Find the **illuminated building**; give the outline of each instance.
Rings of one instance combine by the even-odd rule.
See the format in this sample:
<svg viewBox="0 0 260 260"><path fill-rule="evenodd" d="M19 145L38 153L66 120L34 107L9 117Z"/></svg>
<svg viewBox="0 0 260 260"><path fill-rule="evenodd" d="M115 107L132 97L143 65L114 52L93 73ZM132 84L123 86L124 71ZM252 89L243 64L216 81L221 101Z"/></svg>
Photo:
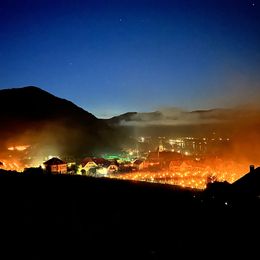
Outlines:
<svg viewBox="0 0 260 260"><path fill-rule="evenodd" d="M142 170L144 167L144 161L142 160L137 159L132 163L132 167L136 170Z"/></svg>
<svg viewBox="0 0 260 260"><path fill-rule="evenodd" d="M48 172L55 173L67 173L67 163L56 157L54 157L43 163L44 166L46 171Z"/></svg>
<svg viewBox="0 0 260 260"><path fill-rule="evenodd" d="M182 159L182 155L180 153L168 151L161 151L161 153L159 149L158 150L154 152L150 152L147 158L144 162L144 168L156 167L161 168L168 168L171 161L177 160L181 160Z"/></svg>
<svg viewBox="0 0 260 260"><path fill-rule="evenodd" d="M119 167L118 166L117 162L115 160L111 161L107 160L103 158L95 158L87 157L83 159L78 169L78 174L88 174L92 173L95 174L106 175L112 173L117 172Z"/></svg>

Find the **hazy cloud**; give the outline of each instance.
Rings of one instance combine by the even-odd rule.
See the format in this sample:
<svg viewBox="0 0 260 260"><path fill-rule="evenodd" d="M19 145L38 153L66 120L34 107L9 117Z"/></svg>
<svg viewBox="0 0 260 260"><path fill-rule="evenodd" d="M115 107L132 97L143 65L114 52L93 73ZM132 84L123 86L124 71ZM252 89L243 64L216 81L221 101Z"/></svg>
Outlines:
<svg viewBox="0 0 260 260"><path fill-rule="evenodd" d="M216 124L240 122L247 122L251 121L260 122L260 109L256 107L250 106L243 106L245 107L240 107L228 109L196 110L198 111L187 111L172 107L162 108L158 111L149 113L140 113L134 114L126 120L122 119L119 123L120 125L145 127L150 125L175 126L185 125L208 124Z"/></svg>

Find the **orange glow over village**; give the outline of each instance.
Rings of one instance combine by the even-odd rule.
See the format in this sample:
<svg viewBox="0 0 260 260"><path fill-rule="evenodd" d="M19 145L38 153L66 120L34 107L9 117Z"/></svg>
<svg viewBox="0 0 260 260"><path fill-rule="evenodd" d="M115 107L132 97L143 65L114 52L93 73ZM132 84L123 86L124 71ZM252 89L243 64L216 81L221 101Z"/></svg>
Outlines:
<svg viewBox="0 0 260 260"><path fill-rule="evenodd" d="M7 170L15 171L20 172L22 172L24 169L25 168L29 166L23 164L16 160L12 160L14 159L10 160L3 160L1 161L2 165L1 164L0 168Z"/></svg>
<svg viewBox="0 0 260 260"><path fill-rule="evenodd" d="M189 188L196 189L205 189L208 182L218 181L222 182L226 181L232 183L241 177L248 172L248 166L234 165L234 168L229 170L217 170L213 171L203 170L200 171L192 169L188 171L178 171L174 172L168 171L160 171L156 172L142 171L112 175L109 177L116 178L125 180L142 181L151 182L165 184L176 185Z"/></svg>
<svg viewBox="0 0 260 260"><path fill-rule="evenodd" d="M155 171L143 170L139 170L131 172L122 172L97 176L98 177L106 177L119 179L126 180L141 181L157 183L175 185L191 188L198 189L205 189L208 182L218 181L222 182L226 181L232 183L241 177L248 172L248 164L240 164L232 162L219 162L219 165L215 165L215 169L209 166L205 166L205 169L195 169L198 167L189 167L189 169L185 169L185 168L177 170L163 170ZM8 170L16 170L14 171L22 172L29 165L24 165L17 161L9 160L4 160L1 168ZM230 166L226 167L223 165L228 165Z"/></svg>
<svg viewBox="0 0 260 260"><path fill-rule="evenodd" d="M207 184L207 183L216 181L233 183L235 181L240 178L248 172L248 164L237 163L230 160L225 161L220 159L216 159L212 160L209 160L202 163L195 160L172 161L168 167L156 170L152 170L147 167L135 168L135 162L129 163L132 167L132 171L125 171L123 170L115 172L105 172L105 174L88 174L91 176L112 178L126 180L139 181L175 185L195 189L205 189ZM1 169L14 170L22 173L24 169L32 165L23 164L17 160L11 158L7 160L2 160ZM81 174L80 171L74 174Z"/></svg>
<svg viewBox="0 0 260 260"><path fill-rule="evenodd" d="M205 140L206 138L196 140L195 138L189 137L181 139L169 140L170 149L167 150L161 143L157 150L140 153L139 151L128 149L122 157L118 157L98 158L94 157L78 158L77 161L60 160L63 164L63 171L58 173L64 173L97 177L102 177L136 181L142 181L156 183L175 185L195 189L205 189L208 183L215 181L233 183L247 173L248 173L251 162L232 159L225 156L212 155L208 152L209 147ZM0 160L0 168L13 171L22 172L27 168L32 167L42 167L45 169L44 162L55 156L38 157L34 155L33 146L27 144L25 145L20 144L7 147L7 153ZM219 138L218 143L213 142L213 148L220 144L223 144L223 138ZM224 144L223 149L226 150L230 141L229 137ZM139 138L139 144L143 144L145 138ZM196 154L197 150L202 153L200 155ZM72 171L70 164L75 165Z"/></svg>

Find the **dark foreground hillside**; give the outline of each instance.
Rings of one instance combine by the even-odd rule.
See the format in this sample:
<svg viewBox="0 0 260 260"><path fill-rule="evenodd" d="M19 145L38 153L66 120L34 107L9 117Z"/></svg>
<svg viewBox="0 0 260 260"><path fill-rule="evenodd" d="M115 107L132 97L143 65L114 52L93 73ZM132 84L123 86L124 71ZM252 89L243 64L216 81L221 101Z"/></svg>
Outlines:
<svg viewBox="0 0 260 260"><path fill-rule="evenodd" d="M127 258L134 259L180 259L190 257L197 259L197 257L203 258L231 256L238 256L244 252L248 257L257 252L259 245L259 197L241 197L237 195L230 196L225 194L219 195L181 190L175 187L141 183L135 183L105 179L99 179L77 176L45 175L36 174L32 175L22 175L0 172L1 224L2 254L7 250L7 257L0 259L101 259Z"/></svg>

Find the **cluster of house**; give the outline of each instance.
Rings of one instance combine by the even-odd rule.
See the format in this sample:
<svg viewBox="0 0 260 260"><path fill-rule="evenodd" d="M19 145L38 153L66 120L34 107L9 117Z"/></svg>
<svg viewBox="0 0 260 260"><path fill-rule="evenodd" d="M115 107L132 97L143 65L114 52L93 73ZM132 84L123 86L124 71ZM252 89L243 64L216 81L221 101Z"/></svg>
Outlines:
<svg viewBox="0 0 260 260"><path fill-rule="evenodd" d="M214 157L210 157L203 159L194 159L193 157L187 156L181 154L176 152L166 151L160 152L151 152L145 160L136 159L133 163L133 169L140 171L141 170L168 170L173 172L196 171L200 171L223 170L234 170L237 165L234 161L230 160L223 160L219 158Z"/></svg>
<svg viewBox="0 0 260 260"><path fill-rule="evenodd" d="M228 161L224 162L220 159L214 158L208 158L204 160L195 160L195 159L181 154L176 152L167 151L155 152L151 152L145 160L136 159L132 162L121 164L118 163L117 160L107 160L103 158L96 158L88 157L83 159L74 172L81 175L91 174L106 175L120 171L120 172L148 170L152 171L163 170L169 170L173 172L194 171L210 171L213 169L217 169L221 170L221 167L226 170L230 169L234 169L234 164L232 161ZM54 157L44 163L44 167L48 172L59 173L66 173L70 171L69 165L65 162L58 158Z"/></svg>
<svg viewBox="0 0 260 260"><path fill-rule="evenodd" d="M72 172L80 175L93 174L107 175L118 171L119 166L116 160L112 161L111 161L101 158L95 158L87 157L82 160L77 169L74 167ZM44 169L48 172L55 173L59 173L63 174L67 173L72 170L71 169L71 165L70 165L64 161L56 157L54 157L43 163L44 167Z"/></svg>
<svg viewBox="0 0 260 260"><path fill-rule="evenodd" d="M119 168L119 165L116 160L110 161L103 158L96 158L86 157L88 158L84 158L78 168L77 174L82 174L82 175L94 173L93 174L105 175L117 172Z"/></svg>
<svg viewBox="0 0 260 260"><path fill-rule="evenodd" d="M182 160L182 156L180 153L168 151L161 151L157 150L159 151L152 152L151 151L145 160L140 160L138 159L133 162L133 168L137 170L145 170L143 169L158 170L168 168L171 162L181 161Z"/></svg>

